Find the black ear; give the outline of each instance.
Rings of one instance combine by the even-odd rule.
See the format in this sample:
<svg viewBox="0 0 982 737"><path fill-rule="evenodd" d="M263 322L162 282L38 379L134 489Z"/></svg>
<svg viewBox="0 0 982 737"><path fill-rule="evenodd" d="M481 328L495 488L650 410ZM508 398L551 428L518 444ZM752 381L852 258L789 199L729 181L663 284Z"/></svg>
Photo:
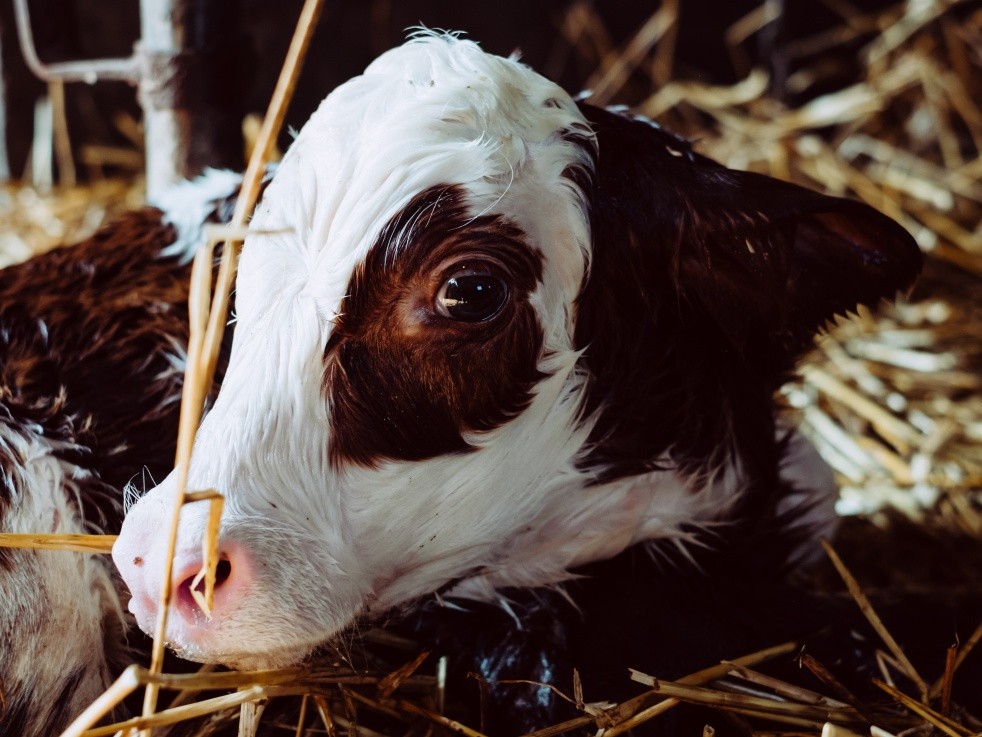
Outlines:
<svg viewBox="0 0 982 737"><path fill-rule="evenodd" d="M719 450L760 441L766 431L772 446L771 396L821 327L834 315L875 303L911 286L921 267L921 253L910 235L892 220L858 202L826 196L758 174L730 170L692 151L690 145L649 122L583 104L581 108L596 134L598 151L590 198L593 251L590 274L578 302L577 339L594 380L588 408L603 410L594 440L598 448L591 459L609 475L642 470L669 457L681 466L703 467L718 461Z"/></svg>

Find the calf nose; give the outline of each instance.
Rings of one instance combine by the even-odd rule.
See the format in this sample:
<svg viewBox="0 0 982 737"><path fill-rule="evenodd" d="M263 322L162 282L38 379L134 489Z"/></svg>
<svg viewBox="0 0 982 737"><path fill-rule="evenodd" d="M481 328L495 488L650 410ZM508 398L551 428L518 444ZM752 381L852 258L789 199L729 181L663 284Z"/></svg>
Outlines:
<svg viewBox="0 0 982 737"><path fill-rule="evenodd" d="M196 549L186 554L177 553L171 572L171 621L168 630L181 631L186 639L190 635L204 636L237 610L247 598L252 582L252 567L247 560L247 555L237 544L221 547L216 572L213 604L210 612L205 612L199 603L205 592L204 576L198 577L203 565L200 549ZM158 613L165 562L152 554L145 558L131 556L117 547L114 552L119 569L131 593L130 608L142 629L150 632Z"/></svg>
<svg viewBox="0 0 982 737"><path fill-rule="evenodd" d="M204 567L200 557L194 557L180 568L174 567L172 581L172 606L187 621L196 624L203 624L202 618L213 614L224 615L237 604L238 593L243 587L243 567L236 564L233 572L233 562L228 550L223 550L220 554L215 573L214 600L211 612L204 612L199 601L204 601L205 589L205 580L203 575L199 575Z"/></svg>
<svg viewBox="0 0 982 737"><path fill-rule="evenodd" d="M205 584L204 577L196 581L203 566L201 535L203 531L194 518L182 521L170 574L171 586L171 603L168 629L169 639L179 634L184 641L200 641L243 605L253 584L253 568L247 551L235 541L221 541L219 548L219 558L216 570L214 603L209 613L204 613L194 593L204 594ZM143 631L151 632L155 626L167 563L167 537L161 525L153 523L152 516L141 515L135 507L124 522L123 529L113 548L113 559L131 594L129 608Z"/></svg>
<svg viewBox="0 0 982 737"><path fill-rule="evenodd" d="M160 593L159 579L156 588L148 577L149 565L148 560L155 546L155 533L149 526L136 524L132 519L126 518L120 535L113 546L112 555L114 563L131 594L130 610L137 616L139 624L143 627L145 623L138 610L149 612L154 609L156 601Z"/></svg>

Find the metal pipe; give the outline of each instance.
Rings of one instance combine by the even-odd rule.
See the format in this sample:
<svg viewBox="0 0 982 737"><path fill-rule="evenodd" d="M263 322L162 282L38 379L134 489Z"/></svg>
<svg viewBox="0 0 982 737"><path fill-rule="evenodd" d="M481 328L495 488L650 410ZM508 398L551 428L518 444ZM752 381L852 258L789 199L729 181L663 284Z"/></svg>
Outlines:
<svg viewBox="0 0 982 737"><path fill-rule="evenodd" d="M183 0L140 0L140 20L141 36L138 51L149 63L151 59L157 60L152 71L145 68L139 84L139 99L144 112L146 176L148 201L153 202L156 195L187 174L184 170L188 160L190 125L186 112L175 106L171 93L174 83L174 60L182 50L187 3Z"/></svg>
<svg viewBox="0 0 982 737"><path fill-rule="evenodd" d="M135 55L124 59L102 59L46 64L39 59L34 43L27 0L14 0L15 21L19 41L26 64L34 74L44 81L81 82L91 84L99 80L119 80L135 83L139 80L139 62Z"/></svg>
<svg viewBox="0 0 982 737"><path fill-rule="evenodd" d="M238 167L242 166L241 103L234 94L235 84L229 82L240 69L235 66L241 51L238 26L239 0L141 0L141 39L128 59L107 59L46 64L39 59L33 38L27 0L14 0L15 20L24 58L29 68L44 81L93 82L106 79L123 80L138 86L138 95L144 114L147 197L151 202L166 188L185 178L196 176L207 166Z"/></svg>

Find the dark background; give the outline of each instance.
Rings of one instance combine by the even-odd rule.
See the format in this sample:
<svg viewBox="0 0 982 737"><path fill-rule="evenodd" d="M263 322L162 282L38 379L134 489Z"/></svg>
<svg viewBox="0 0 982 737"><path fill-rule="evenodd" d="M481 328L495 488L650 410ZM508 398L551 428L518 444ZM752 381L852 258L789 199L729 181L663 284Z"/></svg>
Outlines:
<svg viewBox="0 0 982 737"><path fill-rule="evenodd" d="M567 27L570 14L586 9L593 19L590 35L606 40L612 48L621 48L660 6L652 2L565 0L497 0L487 3L463 3L458 0L369 0L362 2L327 1L286 124L298 129L325 95L338 84L360 72L375 56L401 42L414 25L461 31L490 51L504 55L519 49L528 64L576 93L599 65L594 43L572 41ZM820 0L769 0L782 10L781 17L739 45L737 62L725 39L726 29L760 5L762 0L681 0L673 76L715 83L734 83L753 65L763 65L772 73L772 95L785 98L782 82L803 59L790 57L784 48L790 42L842 23L842 17ZM238 116L265 110L303 1L299 0L194 0L206 2L215 11L230 61L223 66L213 93ZM139 0L30 0L33 30L39 54L44 62L128 56L139 36ZM23 170L33 132L33 104L46 87L25 68L17 42L11 0L0 2L0 19L7 141L11 173L16 179ZM121 111L137 121L141 115L134 89L122 82L101 82L95 85L73 84L67 88L67 115L73 144L132 145L114 121ZM637 74L620 93L616 102L635 103L651 92L651 81ZM852 60L840 50L837 72L825 80L824 87L835 84L836 76L848 78ZM859 0L850 5L864 12L889 5L886 0ZM808 96L824 91L821 84L808 90ZM223 165L242 166L242 161L218 161Z"/></svg>

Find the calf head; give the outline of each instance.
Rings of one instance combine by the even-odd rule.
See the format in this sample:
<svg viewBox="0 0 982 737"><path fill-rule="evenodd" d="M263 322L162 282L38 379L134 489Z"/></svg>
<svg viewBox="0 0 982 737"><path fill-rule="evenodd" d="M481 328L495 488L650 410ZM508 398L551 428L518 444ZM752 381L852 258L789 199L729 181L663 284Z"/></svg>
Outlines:
<svg viewBox="0 0 982 737"><path fill-rule="evenodd" d="M205 510L193 504L182 509L168 640L188 657L249 667L291 662L353 622L438 592L490 599L498 587L559 582L574 565L616 554L637 541L680 535L680 525L770 514L780 461L770 396L825 320L860 303L871 304L910 285L919 267L919 252L905 231L869 208L714 164L649 122L576 103L562 90L512 59L489 56L471 42L426 35L388 53L327 98L296 139L259 207L239 265L233 350L221 393L197 433L189 488L218 488L227 498L221 533L223 564L212 618L199 613L189 594L190 579L198 569ZM145 629L153 625L175 480L172 475L130 509L114 557L133 593L130 608Z"/></svg>

